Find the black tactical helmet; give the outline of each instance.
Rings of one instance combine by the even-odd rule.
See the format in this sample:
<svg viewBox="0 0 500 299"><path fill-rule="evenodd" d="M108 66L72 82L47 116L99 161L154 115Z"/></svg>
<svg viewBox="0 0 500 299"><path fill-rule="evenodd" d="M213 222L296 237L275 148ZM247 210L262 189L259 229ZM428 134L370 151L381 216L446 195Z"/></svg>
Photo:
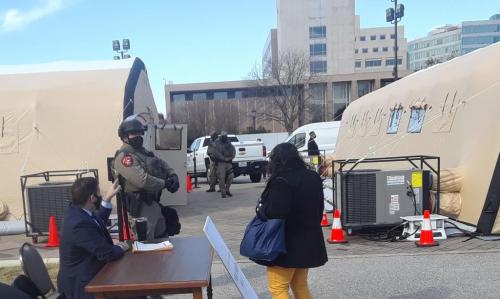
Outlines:
<svg viewBox="0 0 500 299"><path fill-rule="evenodd" d="M144 133L147 129L139 120L135 118L131 119L126 118L120 125L118 129L118 136L122 139L128 136L128 134L133 133L144 134Z"/></svg>

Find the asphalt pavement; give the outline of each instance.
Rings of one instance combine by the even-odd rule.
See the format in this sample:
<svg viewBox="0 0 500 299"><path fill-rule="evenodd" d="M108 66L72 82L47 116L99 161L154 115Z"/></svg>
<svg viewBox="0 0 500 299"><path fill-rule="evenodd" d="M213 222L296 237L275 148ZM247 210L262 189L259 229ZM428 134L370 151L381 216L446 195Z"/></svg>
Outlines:
<svg viewBox="0 0 500 299"><path fill-rule="evenodd" d="M429 248L418 248L411 242L375 242L356 237L348 237L349 243L345 245L327 245L329 259L328 264L310 271L309 284L314 298L500 298L500 241L484 241L462 237L451 238L440 242L440 246ZM266 278L265 267L260 266L239 255L239 245L246 225L253 216L255 204L265 185L264 183L250 183L249 177L241 177L236 179L231 189L234 197L221 198L219 193L206 193L207 186L202 178L198 188L188 195L188 205L177 207L182 225L181 236L200 236L207 216L211 217L243 271L260 298L270 298L266 288ZM212 271L214 298L241 298L236 288L220 260L215 255ZM14 236L0 237L0 258L5 266L10 261L15 263L18 258L17 251L21 244L29 239L22 235ZM39 247L42 256L46 258L57 258L58 250ZM190 296L178 295L167 298L191 298ZM328 237L330 229L324 228L324 236Z"/></svg>

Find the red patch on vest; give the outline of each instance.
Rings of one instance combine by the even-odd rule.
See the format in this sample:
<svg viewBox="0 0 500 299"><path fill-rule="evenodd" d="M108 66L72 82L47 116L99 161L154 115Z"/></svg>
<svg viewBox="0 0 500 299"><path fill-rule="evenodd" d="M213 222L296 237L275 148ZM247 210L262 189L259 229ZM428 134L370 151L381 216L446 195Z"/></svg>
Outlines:
<svg viewBox="0 0 500 299"><path fill-rule="evenodd" d="M129 167L133 165L133 157L130 155L126 155L121 159L121 163L126 167Z"/></svg>

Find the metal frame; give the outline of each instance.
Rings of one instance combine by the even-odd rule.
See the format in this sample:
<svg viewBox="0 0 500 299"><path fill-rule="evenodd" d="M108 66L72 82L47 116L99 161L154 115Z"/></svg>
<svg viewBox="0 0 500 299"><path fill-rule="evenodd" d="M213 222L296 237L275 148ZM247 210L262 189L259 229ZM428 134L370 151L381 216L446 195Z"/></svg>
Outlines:
<svg viewBox="0 0 500 299"><path fill-rule="evenodd" d="M32 178L43 178L46 182L50 182L50 179L54 177L68 177L75 176L76 179L80 178L85 174L93 174L97 181L99 180L98 171L97 169L90 169L86 170L62 170L48 171L42 172L26 175L20 176L21 190L22 196L24 217L25 227L25 233L27 237L32 236L30 237L45 236L40 230L33 226L33 224L28 222L27 218L26 197L25 193L27 185L28 180ZM29 234L28 225L31 226L34 231L38 232Z"/></svg>
<svg viewBox="0 0 500 299"><path fill-rule="evenodd" d="M332 170L334 171L332 175L332 185L334 204L334 208L338 207L337 201L336 182L336 176L338 172L340 175L340 191L341 197L343 197L344 191L344 177L356 168L360 163L373 163L396 162L400 162L407 161L413 166L418 169L424 170L424 165L437 176L437 185L436 200L435 204L432 208L433 212L439 214L440 204L440 174L441 166L440 157L436 156L418 155L412 156L401 156L377 158L346 159L342 160L332 160ZM343 168L350 164L355 164L344 173ZM432 159L435 161L437 169L436 169L429 163ZM339 164L339 169L335 172L335 164ZM420 161L420 167L414 162Z"/></svg>

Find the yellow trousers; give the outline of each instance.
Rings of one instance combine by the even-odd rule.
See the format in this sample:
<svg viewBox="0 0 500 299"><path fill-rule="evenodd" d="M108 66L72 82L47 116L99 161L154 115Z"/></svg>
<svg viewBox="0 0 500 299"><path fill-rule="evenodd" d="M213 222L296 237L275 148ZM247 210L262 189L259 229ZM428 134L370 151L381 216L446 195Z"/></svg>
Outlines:
<svg viewBox="0 0 500 299"><path fill-rule="evenodd" d="M273 299L290 299L289 290L290 286L296 299L311 299L312 297L307 282L308 268L286 268L275 266L272 267L267 267L268 283L268 287Z"/></svg>

